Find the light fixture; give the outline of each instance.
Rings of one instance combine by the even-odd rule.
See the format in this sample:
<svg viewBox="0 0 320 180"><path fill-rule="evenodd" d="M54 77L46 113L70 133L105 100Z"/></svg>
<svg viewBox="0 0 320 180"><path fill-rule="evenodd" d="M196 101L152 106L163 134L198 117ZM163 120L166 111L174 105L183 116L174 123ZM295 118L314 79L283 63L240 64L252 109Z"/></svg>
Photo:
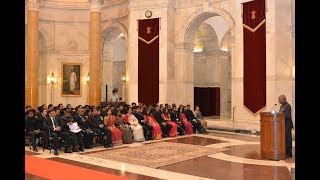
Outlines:
<svg viewBox="0 0 320 180"><path fill-rule="evenodd" d="M53 99L54 92L53 94L54 84L57 83L57 78L54 74L53 71L49 77L49 79L51 86L51 103L54 104L53 102L54 98Z"/></svg>
<svg viewBox="0 0 320 180"><path fill-rule="evenodd" d="M202 52L203 51L202 48L196 48L192 51L195 52Z"/></svg>
<svg viewBox="0 0 320 180"><path fill-rule="evenodd" d="M89 72L86 77L86 82L89 83L90 81L90 79Z"/></svg>
<svg viewBox="0 0 320 180"><path fill-rule="evenodd" d="M127 81L127 78L125 72L121 77L121 79L123 82Z"/></svg>
<svg viewBox="0 0 320 180"><path fill-rule="evenodd" d="M51 84L55 84L57 82L57 78L54 74L53 71L49 77L49 79Z"/></svg>
<svg viewBox="0 0 320 180"><path fill-rule="evenodd" d="M295 66L294 64L291 70L291 74L293 79L295 79Z"/></svg>
<svg viewBox="0 0 320 180"><path fill-rule="evenodd" d="M224 48L221 48L222 51L227 52L228 52L228 48L222 47Z"/></svg>

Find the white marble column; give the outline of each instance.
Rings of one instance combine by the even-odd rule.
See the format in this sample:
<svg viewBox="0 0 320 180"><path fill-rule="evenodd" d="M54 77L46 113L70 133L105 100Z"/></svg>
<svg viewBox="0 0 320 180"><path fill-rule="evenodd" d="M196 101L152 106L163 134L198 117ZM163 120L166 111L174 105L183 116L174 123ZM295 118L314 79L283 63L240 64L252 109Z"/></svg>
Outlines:
<svg viewBox="0 0 320 180"><path fill-rule="evenodd" d="M194 53L193 55L194 44L181 43L177 43L176 45L175 43L175 75L176 79L175 92L176 90L175 99L175 103L178 104L184 104L182 105L190 104L192 109L193 107L194 95Z"/></svg>
<svg viewBox="0 0 320 180"><path fill-rule="evenodd" d="M220 119L225 119L227 120L231 118L231 62L230 57L228 52L225 52L220 50L219 54L220 64L221 73L220 76Z"/></svg>

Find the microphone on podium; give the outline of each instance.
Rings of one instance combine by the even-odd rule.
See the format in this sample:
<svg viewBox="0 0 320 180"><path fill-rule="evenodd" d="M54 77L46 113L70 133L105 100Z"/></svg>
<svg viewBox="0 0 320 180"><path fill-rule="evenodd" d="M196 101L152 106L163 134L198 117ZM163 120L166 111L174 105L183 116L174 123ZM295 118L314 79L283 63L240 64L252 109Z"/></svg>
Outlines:
<svg viewBox="0 0 320 180"><path fill-rule="evenodd" d="M275 106L276 108L277 104L275 104L272 109L271 112L271 113L275 114L273 113L277 113L275 111Z"/></svg>

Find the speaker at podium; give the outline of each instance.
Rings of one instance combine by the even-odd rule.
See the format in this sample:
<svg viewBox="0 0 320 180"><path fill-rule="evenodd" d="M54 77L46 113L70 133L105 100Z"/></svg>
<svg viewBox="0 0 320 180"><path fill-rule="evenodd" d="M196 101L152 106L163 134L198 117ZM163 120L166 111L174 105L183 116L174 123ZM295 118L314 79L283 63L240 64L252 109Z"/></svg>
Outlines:
<svg viewBox="0 0 320 180"><path fill-rule="evenodd" d="M261 157L262 159L273 160L284 160L285 158L285 118L284 113L279 113L274 111L274 107L271 112L261 112L260 115L260 139Z"/></svg>

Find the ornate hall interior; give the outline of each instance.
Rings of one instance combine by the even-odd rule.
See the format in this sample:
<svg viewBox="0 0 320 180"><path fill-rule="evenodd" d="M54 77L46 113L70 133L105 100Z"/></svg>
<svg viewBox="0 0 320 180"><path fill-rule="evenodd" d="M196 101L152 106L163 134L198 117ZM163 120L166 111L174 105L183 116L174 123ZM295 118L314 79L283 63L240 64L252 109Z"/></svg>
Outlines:
<svg viewBox="0 0 320 180"><path fill-rule="evenodd" d="M59 179L127 179L146 180L161 179L186 180L295 180L295 0L25 0L25 97L26 117L25 130L25 179L30 180ZM33 135L28 134L30 109L34 109L37 122L43 117L41 123L36 123L35 127L48 136L48 146L46 147L45 137L32 128ZM63 118L67 113L69 105L73 119L83 131L73 132L69 123L63 124ZM104 127L96 126L89 120L101 108L101 121ZM57 113L57 108L60 114L55 115L68 136L67 140L59 129L50 113ZM108 138L107 131L101 135L94 129L105 128L111 131L112 145L107 144ZM80 143L68 152L67 141L74 142L80 141L78 135L85 144L83 149ZM87 135L92 134L93 144L87 147ZM141 127L142 139L137 140L137 127ZM134 142L125 143L126 133L131 133L130 137ZM148 119L149 108L156 125L152 124ZM55 149L55 132L58 136L59 149ZM288 156L286 147L289 142L293 152ZM160 108L161 122L156 118L158 104ZM173 117L175 105L178 115L175 122ZM130 121L131 116L137 119L138 125ZM191 133L187 133L187 123L191 126ZM292 127L288 131L287 124L290 120ZM290 106L290 112L285 111L285 105ZM167 126L172 126L171 130L165 133ZM166 110L170 114L169 120L166 119ZM81 123L91 123L89 128ZM155 134L158 127L161 135ZM179 110L184 106L190 110ZM197 105L201 113L198 118ZM140 109L142 119L138 118ZM286 104L280 100L283 96ZM117 142L119 134L121 143ZM85 114L82 118L81 109ZM47 114L41 114L45 110Z"/></svg>

